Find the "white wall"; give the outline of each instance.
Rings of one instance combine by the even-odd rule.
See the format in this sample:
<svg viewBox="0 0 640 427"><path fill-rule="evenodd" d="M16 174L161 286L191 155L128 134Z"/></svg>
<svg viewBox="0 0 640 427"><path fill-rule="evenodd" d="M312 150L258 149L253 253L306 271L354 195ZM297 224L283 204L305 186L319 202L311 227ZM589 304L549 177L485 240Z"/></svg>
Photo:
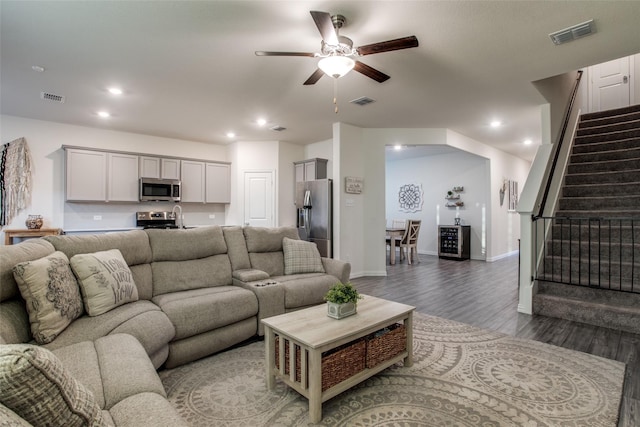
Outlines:
<svg viewBox="0 0 640 427"><path fill-rule="evenodd" d="M438 225L453 225L456 217L461 218L461 225L471 225L471 259L486 260L486 238L483 232L486 228L486 207L490 203L488 186L489 166L488 160L459 150L458 152L434 155L386 162L386 219L418 219L422 221L418 244L418 253L438 255L438 238L437 229ZM410 183L422 185L424 203L421 209L414 213L401 212L398 193L401 186ZM465 206L453 208L445 207L446 202L445 198L446 192L456 186L464 186L464 191L459 193Z"/></svg>
<svg viewBox="0 0 640 427"><path fill-rule="evenodd" d="M25 228L24 222L28 214L39 214L44 216L44 227L67 228L83 227L104 228L135 227L134 211L156 209L160 204L92 204L64 203L64 152L61 145L68 145L119 151L146 153L171 157L185 157L216 161L229 161L227 150L225 146L100 129L2 115L0 135L3 144L20 137L26 139L31 152L33 163L33 191L31 204L28 209L20 213L6 228ZM186 204L185 209L185 223L194 225L207 221L211 223L225 223L225 205ZM94 214L102 215L103 220L98 222L93 220ZM216 213L216 220L207 220L210 213ZM170 209L170 205L164 204L161 209Z"/></svg>
<svg viewBox="0 0 640 427"><path fill-rule="evenodd" d="M328 139L330 140L322 141L310 144L304 146L304 159L297 159L300 160L316 158L322 158L328 160L327 165L327 179L333 179L333 139Z"/></svg>

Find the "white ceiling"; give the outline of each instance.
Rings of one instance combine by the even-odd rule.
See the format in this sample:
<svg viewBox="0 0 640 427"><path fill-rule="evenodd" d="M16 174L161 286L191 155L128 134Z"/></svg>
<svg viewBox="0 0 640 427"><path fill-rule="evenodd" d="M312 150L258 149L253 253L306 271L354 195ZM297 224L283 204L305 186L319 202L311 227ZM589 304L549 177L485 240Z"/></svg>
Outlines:
<svg viewBox="0 0 640 427"><path fill-rule="evenodd" d="M234 129L238 140L278 140L306 144L332 138L332 123L339 121L366 128L447 128L526 159L531 159L541 138L539 105L544 102L530 82L640 52L640 1L200 1L0 1L1 10L1 110L3 114L210 143L229 143L226 132ZM353 71L338 81L339 114L333 114L333 81L325 75L314 87L301 85L316 68L316 59L303 57L255 57L254 50L315 52L320 49L320 36L309 13L310 9L343 14L348 22L340 33L351 38L357 46L416 34L420 47L366 56L360 60L392 77L381 84ZM593 18L598 33L561 46L554 46L547 34ZM39 99L42 90L67 97L63 105ZM366 95L378 102L362 107L346 102ZM116 99L105 90L111 85L120 85L126 93ZM491 129L487 123L497 117L505 123L501 129ZM269 119L266 128L260 128L253 122L259 115ZM110 110L112 117L106 120L96 117L97 110ZM275 124L288 128L280 133L267 129ZM46 68L42 74L31 70L33 64ZM528 137L535 142L526 148L521 142Z"/></svg>

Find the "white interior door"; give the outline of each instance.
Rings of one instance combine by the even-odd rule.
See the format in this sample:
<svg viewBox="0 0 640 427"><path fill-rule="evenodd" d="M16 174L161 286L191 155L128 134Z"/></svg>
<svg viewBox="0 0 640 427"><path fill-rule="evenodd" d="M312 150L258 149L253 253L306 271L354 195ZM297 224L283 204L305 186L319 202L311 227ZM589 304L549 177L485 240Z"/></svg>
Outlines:
<svg viewBox="0 0 640 427"><path fill-rule="evenodd" d="M631 66L632 58L628 57L614 60L601 64L590 67L591 83L591 112L601 111L625 107L631 105L632 101L631 82Z"/></svg>
<svg viewBox="0 0 640 427"><path fill-rule="evenodd" d="M273 172L269 171L265 172L244 172L244 224L247 225L263 227L274 227L274 207L275 203L274 198Z"/></svg>

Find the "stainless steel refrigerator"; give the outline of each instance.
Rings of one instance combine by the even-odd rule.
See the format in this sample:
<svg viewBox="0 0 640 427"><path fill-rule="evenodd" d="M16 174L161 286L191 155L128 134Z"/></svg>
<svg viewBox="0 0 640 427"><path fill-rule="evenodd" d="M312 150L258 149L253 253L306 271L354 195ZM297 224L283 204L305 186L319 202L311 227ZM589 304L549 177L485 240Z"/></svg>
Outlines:
<svg viewBox="0 0 640 427"><path fill-rule="evenodd" d="M332 179L323 179L321 180L300 182L296 183L296 193L295 202L297 210L297 225L300 238L306 240L316 243L321 256L332 258Z"/></svg>

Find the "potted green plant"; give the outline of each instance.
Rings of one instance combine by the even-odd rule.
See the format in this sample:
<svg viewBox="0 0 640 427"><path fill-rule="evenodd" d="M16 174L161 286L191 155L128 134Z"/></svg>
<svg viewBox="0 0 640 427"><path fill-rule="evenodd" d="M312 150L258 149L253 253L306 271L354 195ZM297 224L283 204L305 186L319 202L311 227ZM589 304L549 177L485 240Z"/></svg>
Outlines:
<svg viewBox="0 0 640 427"><path fill-rule="evenodd" d="M324 300L327 301L328 312L328 316L333 318L340 319L356 313L357 301L362 298L362 297L351 283L349 282L345 284L339 282L332 286L324 297Z"/></svg>

